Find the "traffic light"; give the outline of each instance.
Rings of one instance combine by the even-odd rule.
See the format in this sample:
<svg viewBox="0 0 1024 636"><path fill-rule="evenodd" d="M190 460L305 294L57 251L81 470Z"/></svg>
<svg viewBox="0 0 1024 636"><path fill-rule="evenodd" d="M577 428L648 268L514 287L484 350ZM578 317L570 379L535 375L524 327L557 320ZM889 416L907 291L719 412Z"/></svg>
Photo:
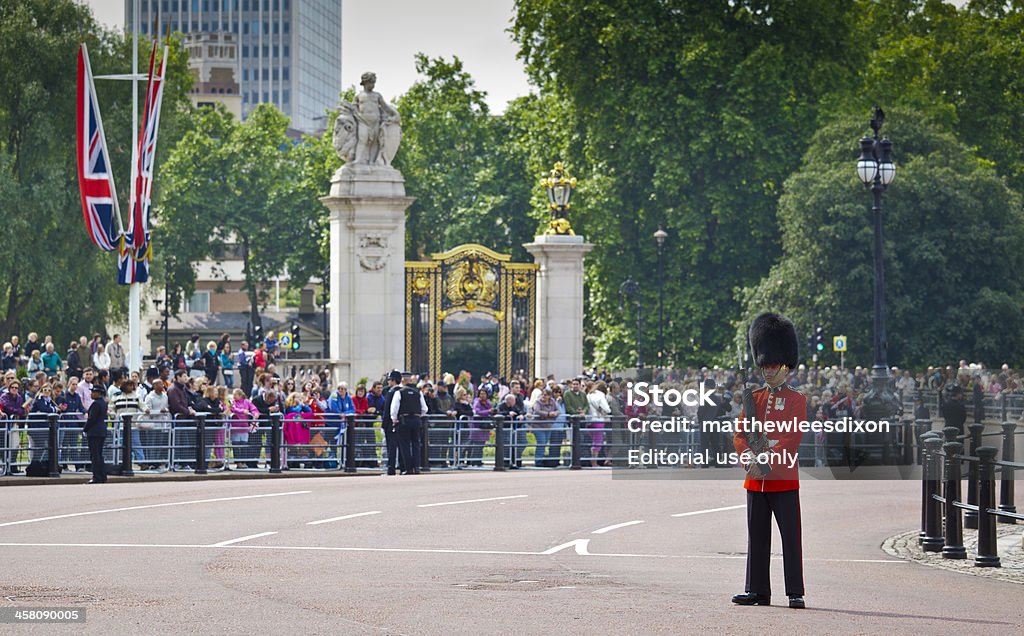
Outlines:
<svg viewBox="0 0 1024 636"><path fill-rule="evenodd" d="M300 333L299 326L296 322L291 325L291 350L300 350Z"/></svg>
<svg viewBox="0 0 1024 636"><path fill-rule="evenodd" d="M825 348L825 336L823 328L820 325L816 327L814 334L814 347L815 351L819 352L823 352Z"/></svg>
<svg viewBox="0 0 1024 636"><path fill-rule="evenodd" d="M261 325L258 324L253 327L253 341L252 345L254 349L260 345L264 341L263 336L263 329Z"/></svg>

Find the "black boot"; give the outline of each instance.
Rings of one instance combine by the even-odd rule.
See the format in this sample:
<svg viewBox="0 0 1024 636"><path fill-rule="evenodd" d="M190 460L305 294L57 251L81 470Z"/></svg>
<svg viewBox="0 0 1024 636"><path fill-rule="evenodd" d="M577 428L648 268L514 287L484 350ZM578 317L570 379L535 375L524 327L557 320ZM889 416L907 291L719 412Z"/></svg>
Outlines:
<svg viewBox="0 0 1024 636"><path fill-rule="evenodd" d="M732 602L739 605L770 605L770 597L771 596L751 593L746 593L742 594L739 594L732 597Z"/></svg>

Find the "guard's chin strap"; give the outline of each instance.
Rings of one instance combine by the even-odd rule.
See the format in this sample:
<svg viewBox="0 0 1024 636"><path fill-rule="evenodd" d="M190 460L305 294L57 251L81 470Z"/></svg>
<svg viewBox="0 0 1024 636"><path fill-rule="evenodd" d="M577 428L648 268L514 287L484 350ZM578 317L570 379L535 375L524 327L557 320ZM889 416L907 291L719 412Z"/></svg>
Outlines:
<svg viewBox="0 0 1024 636"><path fill-rule="evenodd" d="M761 370L762 376L765 380L770 392L774 393L782 388L784 379L790 370L788 366L782 365L773 377L769 378L764 372L763 367ZM772 380L780 380L777 385L773 386Z"/></svg>

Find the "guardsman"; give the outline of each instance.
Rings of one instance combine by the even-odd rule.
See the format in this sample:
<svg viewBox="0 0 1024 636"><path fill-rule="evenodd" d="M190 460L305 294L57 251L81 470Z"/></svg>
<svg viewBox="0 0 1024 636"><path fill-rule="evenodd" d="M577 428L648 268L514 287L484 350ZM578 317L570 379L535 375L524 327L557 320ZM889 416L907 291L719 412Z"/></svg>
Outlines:
<svg viewBox="0 0 1024 636"><path fill-rule="evenodd" d="M421 446L422 417L426 415L428 411L422 392L416 388L413 376L409 371L401 374L403 384L396 392L390 406L390 413L392 421L397 423L398 444L402 462L402 474L420 474L419 465Z"/></svg>
<svg viewBox="0 0 1024 636"><path fill-rule="evenodd" d="M396 463L399 457L399 449L397 428L397 421L392 418L391 407L395 397L399 389L402 376L401 372L395 369L388 374L387 380L388 386L385 398L384 408L381 414L383 431L387 448L387 475L396 475Z"/></svg>
<svg viewBox="0 0 1024 636"><path fill-rule="evenodd" d="M734 596L731 602L742 605L770 605L771 521L773 514L778 525L782 541L786 590L790 608L805 608L802 563L802 547L797 454L802 435L797 424L806 420L806 398L785 384L785 378L798 362L798 348L795 327L786 317L772 313L763 313L754 319L747 334L754 361L764 376L765 386L756 390L746 389L744 403L753 405L755 419L760 422L788 423L790 430L782 431L769 425L762 428L761 432L738 430L733 438L736 451L747 456L741 461L746 469L748 552L747 556L745 593ZM750 417L745 407L742 418ZM755 453L762 457L759 461L751 455ZM745 428L752 428L748 420Z"/></svg>

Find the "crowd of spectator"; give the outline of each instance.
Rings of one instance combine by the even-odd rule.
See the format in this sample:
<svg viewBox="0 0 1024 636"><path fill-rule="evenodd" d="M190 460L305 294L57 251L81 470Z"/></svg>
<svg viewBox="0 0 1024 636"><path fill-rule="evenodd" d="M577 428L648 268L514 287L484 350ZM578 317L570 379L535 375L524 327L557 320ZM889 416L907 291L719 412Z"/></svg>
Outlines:
<svg viewBox="0 0 1024 636"><path fill-rule="evenodd" d="M383 380L350 387L347 382L332 383L327 369L314 377L282 378L275 368L276 347L272 336L252 348L244 341L233 351L230 334L203 343L197 333L168 352L161 346L152 365L142 372L128 371L119 334L104 342L99 334L72 342L61 357L51 339L31 332L23 344L16 335L3 344L0 418L7 421L7 448L27 445L32 459L46 449L45 430L27 424L59 414L62 430L81 426L92 400L92 386L103 386L113 423L123 414L134 414L138 422L133 431L133 460L142 468L162 468L143 449L176 420L193 422L197 413L205 413L210 421L222 421L214 446L214 467L230 467L224 450L230 446L235 467L256 467L267 440L256 431L275 413L302 426L285 426L285 443L298 446L336 443L344 426L371 427L380 420L389 388ZM611 465L619 459L612 451L625 443L624 421L629 418L683 416L693 421L739 417L745 374L733 369L703 367L659 372L653 379L668 388L695 389L701 384L714 386L715 406L642 407L627 404L628 381L595 368L572 378L534 378L521 371L507 379L488 372L476 380L469 371L416 380L432 420L458 420L466 431L465 463L481 465L483 446L491 439L494 415L502 415L513 430L515 451L509 467L519 468L531 432L536 467L559 466L570 415L586 417L584 446L590 465ZM932 367L916 372L894 368L895 386L903 404L925 390L940 390L953 397L966 394L979 406L987 395L997 400L1024 394L1020 373L1004 365L998 370L961 361L957 367ZM786 382L808 396L808 420L860 417L864 395L871 385L870 368L801 367L792 371ZM915 415L928 418L927 407L918 399ZM318 426L331 430L317 440L309 436ZM729 445L725 438L708 442L714 450Z"/></svg>

